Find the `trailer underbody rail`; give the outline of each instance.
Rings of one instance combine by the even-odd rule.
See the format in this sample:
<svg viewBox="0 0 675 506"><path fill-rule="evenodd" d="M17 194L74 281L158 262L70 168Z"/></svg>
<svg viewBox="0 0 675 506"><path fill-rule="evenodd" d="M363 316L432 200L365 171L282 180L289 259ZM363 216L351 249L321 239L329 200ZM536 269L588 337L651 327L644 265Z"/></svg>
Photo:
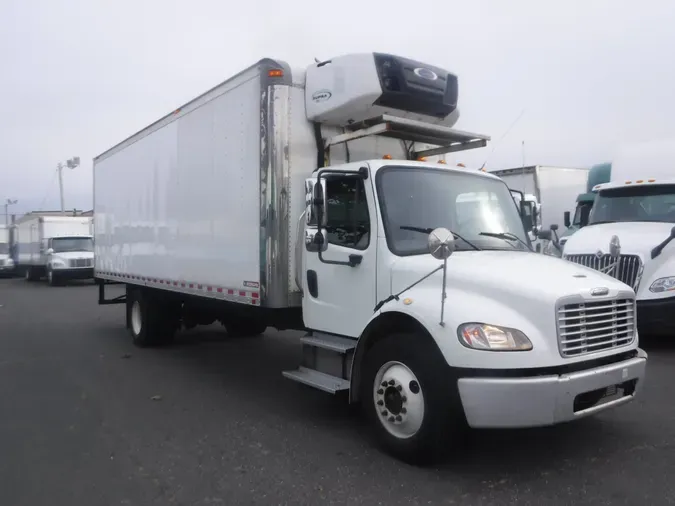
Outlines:
<svg viewBox="0 0 675 506"><path fill-rule="evenodd" d="M106 299L105 294L105 285L124 285L126 284L114 281L110 281L100 278L95 278L96 283L98 286L98 305L126 304L126 293L112 298L113 299Z"/></svg>

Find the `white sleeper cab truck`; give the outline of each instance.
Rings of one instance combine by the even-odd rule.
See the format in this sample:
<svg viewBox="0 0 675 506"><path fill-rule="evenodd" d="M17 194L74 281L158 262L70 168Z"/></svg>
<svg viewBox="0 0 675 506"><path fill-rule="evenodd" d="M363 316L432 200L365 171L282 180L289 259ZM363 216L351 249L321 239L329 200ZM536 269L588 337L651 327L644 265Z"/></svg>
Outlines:
<svg viewBox="0 0 675 506"><path fill-rule="evenodd" d="M671 242L675 237L675 171L672 166L675 155L675 140L649 142L625 147L612 162L610 182L597 185L593 189L597 193L587 226L578 231L568 239L564 247L564 259L596 269L621 281L637 292L637 316L639 329L642 335L667 336L672 337L675 333L675 242Z"/></svg>
<svg viewBox="0 0 675 506"><path fill-rule="evenodd" d="M11 255L12 249L10 229L8 226L0 225L0 276L11 276L14 272L15 266Z"/></svg>
<svg viewBox="0 0 675 506"><path fill-rule="evenodd" d="M90 234L91 218L79 216L45 216L29 214L17 220L18 240L18 268L24 272L27 281L33 281L45 277L50 285L55 286L72 279L93 279L93 238Z"/></svg>
<svg viewBox="0 0 675 506"><path fill-rule="evenodd" d="M647 360L634 333L607 333L597 321L633 319L635 294L629 286L591 270L533 252L508 186L494 175L440 163L440 154L486 145L488 137L452 129L457 117L457 76L440 68L392 55L372 53L342 56L295 71L282 62L265 58L94 159L95 270L101 303L126 303L126 323L136 345L167 344L178 329L219 322L232 334L255 335L269 327L305 330L300 368L282 373L286 378L361 403L379 441L393 455L419 463L438 457L461 438L462 427L510 428L549 425L572 420L632 401L642 385ZM126 284L125 295L107 299L104 291L108 283Z"/></svg>

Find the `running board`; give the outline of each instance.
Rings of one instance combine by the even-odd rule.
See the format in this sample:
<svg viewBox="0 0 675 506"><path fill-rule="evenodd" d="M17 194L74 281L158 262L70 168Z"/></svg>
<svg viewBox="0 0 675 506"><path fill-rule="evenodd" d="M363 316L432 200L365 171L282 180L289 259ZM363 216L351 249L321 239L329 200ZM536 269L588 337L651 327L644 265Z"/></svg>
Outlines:
<svg viewBox="0 0 675 506"><path fill-rule="evenodd" d="M284 377L315 388L322 391L333 394L342 391L348 391L350 387L351 366L357 340L316 332L311 335L307 335L301 338L302 348L302 361L298 370L282 372Z"/></svg>
<svg viewBox="0 0 675 506"><path fill-rule="evenodd" d="M283 376L294 381L307 385L328 393L335 394L338 392L349 390L350 381L323 373L312 369L301 367L294 371L286 371L282 372Z"/></svg>

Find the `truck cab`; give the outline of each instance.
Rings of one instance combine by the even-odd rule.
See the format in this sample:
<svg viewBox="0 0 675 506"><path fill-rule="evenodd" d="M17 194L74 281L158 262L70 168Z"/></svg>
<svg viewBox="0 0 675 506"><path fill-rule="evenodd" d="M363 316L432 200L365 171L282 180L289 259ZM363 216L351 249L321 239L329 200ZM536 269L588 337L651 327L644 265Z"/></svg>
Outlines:
<svg viewBox="0 0 675 506"><path fill-rule="evenodd" d="M304 340L303 365L296 371L285 371L284 376L328 392L348 391L352 401L362 401L377 433L389 451L409 459L457 436L454 431L463 421L474 428L534 427L568 421L630 401L641 384L647 356L638 349L634 315L634 291L619 281L559 259L534 253L524 222L525 194L520 207L504 180L489 173L402 156L398 161L386 154L382 158L321 165L305 183L305 208L296 245L304 324L311 332ZM412 143L428 139L433 126L408 124L405 139ZM345 128L355 114L347 107L333 110L329 119ZM535 227L538 202L530 198L530 226ZM585 316L617 324L609 333ZM319 96L307 71L306 96ZM453 150L438 142L426 152L436 154ZM397 106L415 108L415 101L399 96ZM314 109L309 101L306 114L315 120L325 117ZM368 133L357 130L343 139ZM428 413L437 413L434 420L426 418ZM614 386L622 393L613 398Z"/></svg>
<svg viewBox="0 0 675 506"><path fill-rule="evenodd" d="M642 333L657 335L671 335L675 330L675 250L671 241L675 236L675 179L672 172L671 161L675 152L675 141L653 141L623 149L612 162L611 182L596 185L593 190L597 192L587 225L569 238L564 247L564 258L568 260L600 271L621 281L636 291L638 326Z"/></svg>
<svg viewBox="0 0 675 506"><path fill-rule="evenodd" d="M15 269L14 261L12 257L12 244L10 227L0 225L0 276L9 276L13 274Z"/></svg>
<svg viewBox="0 0 675 506"><path fill-rule="evenodd" d="M611 163L601 163L591 167L588 174L587 185L586 192L578 195L577 202L573 218L568 211L564 213L564 224L566 228L559 240L560 248L556 248L558 257L562 255L562 250L568 238L580 229L587 225L597 192L594 188L599 185L610 181L611 167Z"/></svg>
<svg viewBox="0 0 675 506"><path fill-rule="evenodd" d="M46 272L47 280L50 285L56 285L71 279L91 279L93 275L94 245L92 236L86 235L61 236L44 239L44 245L46 260Z"/></svg>

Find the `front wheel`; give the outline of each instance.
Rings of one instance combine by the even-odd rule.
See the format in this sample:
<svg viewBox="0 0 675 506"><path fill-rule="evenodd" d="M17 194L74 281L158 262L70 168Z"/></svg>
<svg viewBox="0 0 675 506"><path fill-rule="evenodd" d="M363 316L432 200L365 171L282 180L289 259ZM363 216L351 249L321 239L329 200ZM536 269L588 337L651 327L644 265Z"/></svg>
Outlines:
<svg viewBox="0 0 675 506"><path fill-rule="evenodd" d="M52 269L48 267L47 272L47 281L49 285L50 286L54 287L59 285L59 280L55 275Z"/></svg>
<svg viewBox="0 0 675 506"><path fill-rule="evenodd" d="M461 441L466 424L457 392L456 383L452 382L447 364L437 349L425 344L425 340L420 336L412 334L396 334L377 342L369 351L365 358L361 397L362 406L378 441L385 451L407 462L418 464L429 464L442 459L450 448Z"/></svg>

